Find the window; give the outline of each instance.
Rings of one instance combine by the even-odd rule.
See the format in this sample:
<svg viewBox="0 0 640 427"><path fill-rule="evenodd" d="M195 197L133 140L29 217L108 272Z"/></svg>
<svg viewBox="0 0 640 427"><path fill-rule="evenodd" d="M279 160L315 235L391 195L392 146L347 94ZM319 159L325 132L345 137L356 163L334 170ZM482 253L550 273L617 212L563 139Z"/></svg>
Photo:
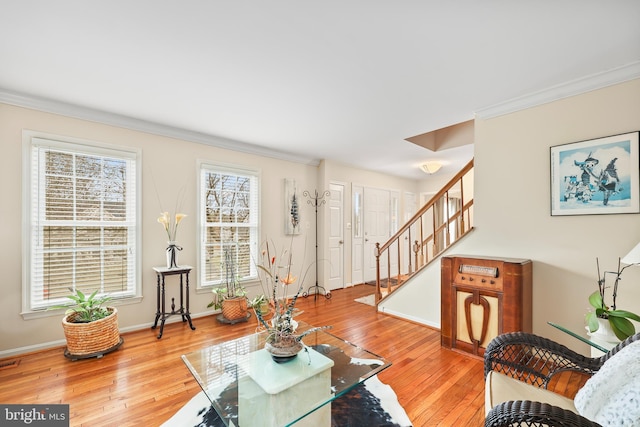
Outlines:
<svg viewBox="0 0 640 427"><path fill-rule="evenodd" d="M25 311L43 310L50 306L68 302L69 288L87 293L98 290L99 294L109 293L113 298L133 297L137 295L137 243L136 166L138 153L134 151L103 148L83 143L61 141L28 135L25 146L28 150L29 165L28 190L28 227L29 257L25 259L27 280L26 299L28 303Z"/></svg>
<svg viewBox="0 0 640 427"><path fill-rule="evenodd" d="M200 230L199 288L215 286L223 282L226 277L223 264L225 250L231 254L236 270L237 278L242 281L258 278L254 261L258 247L259 189L259 172L203 163L200 167Z"/></svg>

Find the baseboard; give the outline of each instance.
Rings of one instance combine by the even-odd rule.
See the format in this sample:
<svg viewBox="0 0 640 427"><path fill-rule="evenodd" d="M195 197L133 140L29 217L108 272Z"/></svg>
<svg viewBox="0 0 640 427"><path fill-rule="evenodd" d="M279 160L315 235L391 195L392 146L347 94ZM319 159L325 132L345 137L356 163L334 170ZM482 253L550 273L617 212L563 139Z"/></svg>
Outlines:
<svg viewBox="0 0 640 427"><path fill-rule="evenodd" d="M43 343L22 347L11 349L4 350L0 351L0 359L18 356L50 349L65 346L67 340L59 340Z"/></svg>
<svg viewBox="0 0 640 427"><path fill-rule="evenodd" d="M415 323L423 325L439 330L441 329L440 323L437 323L413 316L411 316L383 307L378 307L378 311L395 317Z"/></svg>
<svg viewBox="0 0 640 427"><path fill-rule="evenodd" d="M65 339L61 339L32 345L4 350L0 351L0 359L8 358L51 349L59 347L63 347L67 344ZM120 333L124 333L136 331L144 329L149 329L153 324L153 320L147 323L134 325L126 327L119 327ZM216 312L207 311L202 313L191 314L191 318L194 319L214 315ZM165 325L182 321L181 316L175 315L170 317L165 321Z"/></svg>

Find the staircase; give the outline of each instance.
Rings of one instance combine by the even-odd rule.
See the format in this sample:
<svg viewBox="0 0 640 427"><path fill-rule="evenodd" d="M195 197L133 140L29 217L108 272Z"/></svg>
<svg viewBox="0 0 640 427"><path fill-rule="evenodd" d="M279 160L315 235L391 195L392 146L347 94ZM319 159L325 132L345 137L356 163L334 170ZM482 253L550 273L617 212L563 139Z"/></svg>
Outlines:
<svg viewBox="0 0 640 427"><path fill-rule="evenodd" d="M412 276L435 260L452 245L463 237L473 229L473 173L474 161L472 160L459 172L384 244L376 243L376 306L409 280Z"/></svg>

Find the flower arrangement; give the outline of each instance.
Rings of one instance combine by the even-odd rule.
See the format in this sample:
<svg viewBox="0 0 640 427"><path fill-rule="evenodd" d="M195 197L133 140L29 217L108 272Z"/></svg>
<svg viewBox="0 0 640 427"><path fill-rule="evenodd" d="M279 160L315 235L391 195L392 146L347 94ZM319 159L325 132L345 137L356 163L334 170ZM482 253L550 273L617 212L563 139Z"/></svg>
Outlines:
<svg viewBox="0 0 640 427"><path fill-rule="evenodd" d="M157 188L156 189L156 197L157 197L161 213L157 220L163 227L168 237L168 246L166 249L167 268L177 268L176 252L182 250L182 247L176 245L176 237L179 223L188 215L178 212L179 208L182 204L184 196L184 188L179 191L175 206L173 219L168 212L164 211Z"/></svg>
<svg viewBox="0 0 640 427"><path fill-rule="evenodd" d="M599 329L598 318L608 320L612 330L618 339L623 340L630 336L635 334L635 328L633 324L630 320L640 321L640 316L634 313L624 310L618 310L616 306L616 302L618 286L620 279L622 273L627 266L620 268L620 260L618 263L618 270L614 272L605 271L603 275L600 274L599 262L596 258L598 273L598 290L592 293L589 297L589 303L596 310L589 312L586 316L586 321L590 332L593 333ZM611 273L615 275L615 279L612 292L612 304L609 308L605 303L606 277L606 273Z"/></svg>
<svg viewBox="0 0 640 427"><path fill-rule="evenodd" d="M157 222L163 225L169 239L168 246L166 250L167 254L167 268L177 268L176 251L181 251L183 247L177 246L175 242L178 226L179 224L187 215L183 213L176 213L173 222L168 212L164 211L157 219Z"/></svg>
<svg viewBox="0 0 640 427"><path fill-rule="evenodd" d="M274 356L285 356L286 348L292 347L295 354L304 347L300 340L308 334L316 330L328 328L324 327L313 328L301 334L295 334L297 324L293 319L295 305L303 289L305 277L311 266L304 267L304 261L301 265L299 275L295 276L293 271L292 250L293 236L288 249L283 249L278 256L274 243L267 241L263 244L260 262L256 263L258 270L263 293L268 298L273 311L273 316L270 323L259 310L255 310L258 320L267 332L266 348ZM293 285L297 282L299 277L302 277L293 295L289 291Z"/></svg>
<svg viewBox="0 0 640 427"><path fill-rule="evenodd" d="M183 213L176 213L173 222L168 212L165 211L157 218L157 222L163 225L168 237L169 242L174 242L176 239L176 235L179 223L184 219L187 215Z"/></svg>

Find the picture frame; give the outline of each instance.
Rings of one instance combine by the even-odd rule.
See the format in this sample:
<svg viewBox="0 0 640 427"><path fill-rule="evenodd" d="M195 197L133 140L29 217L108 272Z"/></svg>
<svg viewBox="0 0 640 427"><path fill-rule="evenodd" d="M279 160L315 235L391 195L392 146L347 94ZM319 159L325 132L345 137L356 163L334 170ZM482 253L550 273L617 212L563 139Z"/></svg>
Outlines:
<svg viewBox="0 0 640 427"><path fill-rule="evenodd" d="M300 218L300 196L294 179L290 179L284 178L284 197L285 201L284 224L284 231L286 235L297 235L301 233Z"/></svg>
<svg viewBox="0 0 640 427"><path fill-rule="evenodd" d="M611 214L640 213L640 183L639 131L554 146L550 148L551 178L551 216L576 215Z"/></svg>

